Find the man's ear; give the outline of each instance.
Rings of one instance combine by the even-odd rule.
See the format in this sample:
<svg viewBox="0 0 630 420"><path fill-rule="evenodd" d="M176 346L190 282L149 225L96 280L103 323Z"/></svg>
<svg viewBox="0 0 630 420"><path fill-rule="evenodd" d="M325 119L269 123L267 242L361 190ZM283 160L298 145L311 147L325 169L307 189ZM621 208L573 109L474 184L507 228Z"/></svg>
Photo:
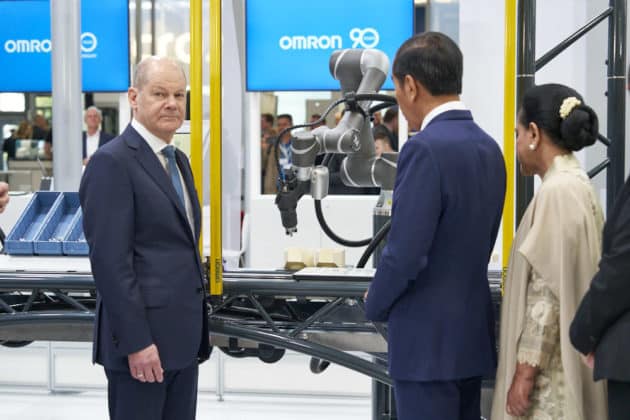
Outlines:
<svg viewBox="0 0 630 420"><path fill-rule="evenodd" d="M416 80L410 75L405 75L404 79L403 90L409 101L411 102L415 101L419 93L418 86Z"/></svg>
<svg viewBox="0 0 630 420"><path fill-rule="evenodd" d="M138 91L135 87L129 87L128 92L128 100L130 104L132 109L135 109L137 105L137 101Z"/></svg>

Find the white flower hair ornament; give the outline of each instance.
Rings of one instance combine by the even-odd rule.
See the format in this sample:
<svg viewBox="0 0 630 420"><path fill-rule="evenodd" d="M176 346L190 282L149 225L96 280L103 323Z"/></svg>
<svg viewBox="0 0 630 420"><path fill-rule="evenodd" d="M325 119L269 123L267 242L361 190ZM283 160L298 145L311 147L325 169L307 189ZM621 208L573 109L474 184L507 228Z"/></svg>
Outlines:
<svg viewBox="0 0 630 420"><path fill-rule="evenodd" d="M583 103L577 98L572 96L564 99L560 107L559 114L562 120L566 119L573 109Z"/></svg>

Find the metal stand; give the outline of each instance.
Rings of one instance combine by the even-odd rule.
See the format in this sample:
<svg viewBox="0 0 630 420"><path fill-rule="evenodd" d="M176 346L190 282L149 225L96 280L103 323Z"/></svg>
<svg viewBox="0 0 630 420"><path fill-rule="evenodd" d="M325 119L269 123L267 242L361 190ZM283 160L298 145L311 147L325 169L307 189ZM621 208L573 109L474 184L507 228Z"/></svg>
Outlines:
<svg viewBox="0 0 630 420"><path fill-rule="evenodd" d="M376 380L372 380L372 420L392 420L397 419L394 396L394 392L392 387ZM388 197L386 192L382 192L383 195L374 211L373 220L373 231L375 235L379 230L391 217L391 207L387 205L391 198L391 192ZM380 258L382 252L387 239L386 237L375 250L373 257L373 266L376 267ZM375 363L385 364L383 361L376 359Z"/></svg>

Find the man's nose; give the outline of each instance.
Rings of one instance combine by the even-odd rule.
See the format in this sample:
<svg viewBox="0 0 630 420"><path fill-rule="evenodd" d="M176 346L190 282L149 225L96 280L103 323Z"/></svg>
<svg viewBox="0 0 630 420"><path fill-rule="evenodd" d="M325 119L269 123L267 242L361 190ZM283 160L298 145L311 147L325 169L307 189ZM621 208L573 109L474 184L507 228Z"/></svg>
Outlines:
<svg viewBox="0 0 630 420"><path fill-rule="evenodd" d="M174 107L176 106L177 102L177 101L174 95L168 95L167 98L167 103L166 101L167 106Z"/></svg>

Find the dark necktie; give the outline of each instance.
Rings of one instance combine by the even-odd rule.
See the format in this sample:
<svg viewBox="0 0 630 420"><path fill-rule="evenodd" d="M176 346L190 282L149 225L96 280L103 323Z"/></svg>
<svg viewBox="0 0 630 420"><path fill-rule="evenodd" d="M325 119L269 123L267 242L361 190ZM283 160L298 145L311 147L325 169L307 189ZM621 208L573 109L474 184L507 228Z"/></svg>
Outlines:
<svg viewBox="0 0 630 420"><path fill-rule="evenodd" d="M169 145L162 149L162 154L166 157L167 163L167 171L169 174L174 188L181 201L183 207L185 208L185 203L183 187L180 179L179 174L177 167L175 155L175 146Z"/></svg>

